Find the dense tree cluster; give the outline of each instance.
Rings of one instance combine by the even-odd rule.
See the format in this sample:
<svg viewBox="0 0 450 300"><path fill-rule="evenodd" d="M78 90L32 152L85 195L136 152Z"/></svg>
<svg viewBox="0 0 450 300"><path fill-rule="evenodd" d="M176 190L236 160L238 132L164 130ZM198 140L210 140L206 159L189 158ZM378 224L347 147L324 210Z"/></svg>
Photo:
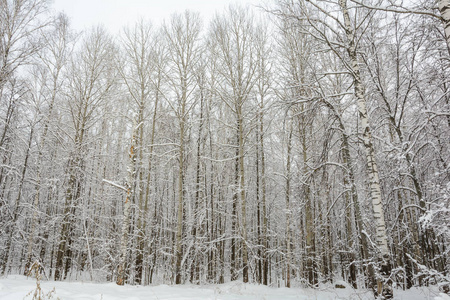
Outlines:
<svg viewBox="0 0 450 300"><path fill-rule="evenodd" d="M50 279L85 279L134 284L167 283L221 283L232 280L284 286L303 284L312 286L342 278L355 287L369 286L381 291L385 282L406 288L449 281L450 209L450 56L444 29L445 21L436 8L418 4L409 8L381 1L374 6L357 0L307 1L280 0L262 9L230 6L206 25L193 11L173 16L159 28L141 20L115 37L99 26L83 33L73 32L65 15L50 16L46 0L3 0L0 9L0 273L22 273L37 259Z"/></svg>

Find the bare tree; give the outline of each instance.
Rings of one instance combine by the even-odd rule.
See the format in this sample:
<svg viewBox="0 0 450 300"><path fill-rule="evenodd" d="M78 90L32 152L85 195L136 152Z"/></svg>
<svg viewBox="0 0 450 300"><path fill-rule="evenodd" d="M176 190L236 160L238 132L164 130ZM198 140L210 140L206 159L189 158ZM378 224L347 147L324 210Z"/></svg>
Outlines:
<svg viewBox="0 0 450 300"><path fill-rule="evenodd" d="M232 280L237 279L236 250L235 238L239 236L242 244L242 259L243 281L248 283L248 275L249 269L248 262L247 213L245 169L245 146L248 127L246 125L246 106L256 82L256 73L257 65L255 51L255 27L252 16L246 8L229 6L226 16L216 17L212 24L212 38L217 45L217 53L220 63L223 67L220 71L221 81L218 88L220 97L235 116L235 127L236 170L235 177L236 191L233 202L233 233L231 260L232 266L231 270ZM239 231L235 231L237 215L236 209L238 196L240 198L241 212Z"/></svg>
<svg viewBox="0 0 450 300"><path fill-rule="evenodd" d="M257 180L256 200L258 208L258 230L263 229L259 233L261 237L262 250L259 255L261 258L259 265L260 283L268 284L269 263L268 254L269 249L268 236L267 198L267 181L265 144L267 129L265 125L266 122L265 117L270 104L271 88L273 79L272 70L272 58L271 45L269 39L270 32L267 30L268 24L263 24L259 25L255 33L255 45L257 58L256 59L257 66L256 71L256 84L255 82L258 111L258 122L256 130L257 146L256 145L257 167L256 182ZM259 168L261 169L259 174Z"/></svg>
<svg viewBox="0 0 450 300"><path fill-rule="evenodd" d="M45 15L47 11L47 1L34 0L26 1L15 1L5 0L0 2L0 119L0 158L1 162L0 173L0 185L2 189L1 195L4 195L11 168L10 161L13 151L12 144L14 123L19 120L19 110L25 99L24 94L28 90L22 79L25 66L31 63L33 58L42 46L41 41L41 31L49 24ZM14 224L17 220L17 215L22 193L34 130L30 130L30 141L26 153L26 162L22 170L19 186L19 192L15 202L12 217ZM2 261L2 271L4 274L12 241L8 239ZM14 229L5 230L12 236ZM4 206L6 202L3 198L0 207Z"/></svg>
<svg viewBox="0 0 450 300"><path fill-rule="evenodd" d="M136 274L135 279L136 283L141 284L143 275L144 243L146 234L144 224L145 220L148 216L148 205L144 199L145 195L144 170L144 132L147 126L144 122L147 118L148 108L150 105L150 98L153 86L151 77L154 75L154 60L152 50L152 46L155 42L151 24L146 24L141 20L132 28L125 29L123 40L123 45L125 56L122 66L119 70L121 74L128 92L136 107L137 123L139 125L136 140L135 151L137 152L136 157L137 186L135 192L137 196L138 200L137 242L138 246L136 257Z"/></svg>
<svg viewBox="0 0 450 300"><path fill-rule="evenodd" d="M196 102L193 98L197 84L195 71L200 55L200 51L199 36L201 27L201 23L198 14L187 11L182 15L173 15L170 24L164 26L165 34L170 51L169 58L169 70L168 77L173 87L172 94L173 99L168 102L175 114L179 124L178 159L179 166L178 173L178 192L177 223L175 253L175 283L178 284L182 283L182 275L183 245L182 247L185 197L185 180L187 131L189 127L188 120L188 115L193 108Z"/></svg>
<svg viewBox="0 0 450 300"><path fill-rule="evenodd" d="M72 251L71 244L74 237L72 232L74 219L78 205L80 201L81 189L83 178L84 158L88 150L89 140L85 140L89 130L97 120L100 106L105 100L115 80L114 69L111 63L113 46L110 38L102 28L96 28L84 39L82 50L78 59L73 60L70 72L68 103L71 119L71 138L73 142L72 149L67 164L67 184L60 237L55 268L55 280L60 280L66 277L72 265Z"/></svg>
<svg viewBox="0 0 450 300"><path fill-rule="evenodd" d="M52 30L48 33L44 32L42 37L46 41L43 51L39 53L38 62L43 70L39 70L38 74L43 76L42 81L43 86L37 89L44 94L36 97L44 102L46 98L49 98L47 105L46 117L41 121L43 124L39 143L38 156L36 164L36 183L31 226L28 239L28 243L27 256L25 269L26 271L34 259L33 252L35 233L38 221L38 209L40 201L42 180L41 170L43 162L43 155L51 120L52 120L57 98L61 94L62 82L62 73L72 51L74 37L70 32L67 16L60 14L54 21ZM37 106L38 111L44 103L39 102ZM37 77L36 82L39 82Z"/></svg>

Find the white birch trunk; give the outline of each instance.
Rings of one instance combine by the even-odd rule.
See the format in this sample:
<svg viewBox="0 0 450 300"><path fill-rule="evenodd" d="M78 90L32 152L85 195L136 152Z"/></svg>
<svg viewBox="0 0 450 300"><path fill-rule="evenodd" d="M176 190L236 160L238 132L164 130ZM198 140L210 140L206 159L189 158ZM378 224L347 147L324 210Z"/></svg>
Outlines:
<svg viewBox="0 0 450 300"><path fill-rule="evenodd" d="M370 191L376 224L377 245L382 256L387 255L389 252L387 244L387 235L385 223L384 214L382 203L380 182L379 178L377 165L375 159L371 133L370 129L368 116L367 112L364 87L362 83L361 78L354 41L354 35L352 27L351 28L350 18L345 0L340 0L340 3L344 17L347 38L349 43L347 51L348 50L351 62L352 74L354 78L354 89L357 100L359 115L363 132L363 142L366 153L367 165L367 169L370 179Z"/></svg>
<svg viewBox="0 0 450 300"><path fill-rule="evenodd" d="M375 160L375 156L367 111L364 87L362 83L361 76L358 63L354 32L351 23L350 17L347 6L346 0L340 0L339 2L344 18L344 24L348 43L346 48L350 58L350 65L354 83L354 90L357 101L359 115L363 132L363 144L366 152L367 168L369 179L369 183L376 229L376 241L379 254L378 259L381 259L381 265L382 273L389 273L388 260L389 251L387 241L387 235L381 193L381 188L377 165ZM383 287L383 283L379 277L377 283L377 294L380 295L390 286ZM384 274L385 276L390 274Z"/></svg>

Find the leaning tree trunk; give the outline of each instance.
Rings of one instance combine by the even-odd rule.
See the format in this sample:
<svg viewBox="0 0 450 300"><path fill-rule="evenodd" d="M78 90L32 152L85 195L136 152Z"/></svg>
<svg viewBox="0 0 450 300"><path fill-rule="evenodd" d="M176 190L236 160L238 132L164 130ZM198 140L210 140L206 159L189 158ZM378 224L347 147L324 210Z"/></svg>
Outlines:
<svg viewBox="0 0 450 300"><path fill-rule="evenodd" d="M15 203L14 210L12 216L10 232L9 236L6 242L6 247L5 247L2 272L2 275L5 275L5 271L9 271L8 269L9 262L11 261L10 252L13 241L13 237L16 230L17 224L16 224L20 214L19 212L20 208L20 204L22 197L23 188L25 181L25 176L27 171L30 152L33 136L34 129L35 128L31 127L27 150L26 151L25 158L21 174L20 182L18 188L18 194Z"/></svg>
<svg viewBox="0 0 450 300"><path fill-rule="evenodd" d="M356 186L355 179L355 173L352 160L350 153L349 137L341 117L334 106L324 99L323 98L323 103L328 107L335 117L338 123L338 128L340 129L342 136L342 140L341 149L343 162L346 167L346 174L343 179L345 186L350 186L350 190L346 193L345 197L350 197L354 210L355 229L357 234L359 234L360 246L360 252L361 260L365 261L369 258L368 245L368 237L364 234L365 232ZM373 288L375 280L373 264L367 263L367 266L363 265L364 270L367 270L369 286ZM352 278L351 284L356 288L356 278ZM356 270L349 270L352 272L356 272Z"/></svg>
<svg viewBox="0 0 450 300"><path fill-rule="evenodd" d="M354 31L352 27L346 0L340 0L339 4L343 13L345 30L347 39L347 50L350 60L350 66L353 77L354 91L357 100L359 116L363 133L363 144L366 152L367 170L369 176L370 192L373 208L376 230L376 239L378 254L381 261L381 273L385 278L389 278L390 274L389 260L389 253L387 241L387 235L381 193L381 188L377 165L375 160L375 156L366 105L365 93L358 64L357 53ZM377 284L377 289L376 294L387 298L393 293L388 283L384 288L384 283L378 275Z"/></svg>

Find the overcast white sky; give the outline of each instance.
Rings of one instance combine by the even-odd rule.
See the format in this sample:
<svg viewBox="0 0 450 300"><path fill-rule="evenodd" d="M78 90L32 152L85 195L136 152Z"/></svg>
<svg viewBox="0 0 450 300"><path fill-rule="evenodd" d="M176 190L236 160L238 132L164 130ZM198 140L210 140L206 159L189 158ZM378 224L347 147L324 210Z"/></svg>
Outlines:
<svg viewBox="0 0 450 300"><path fill-rule="evenodd" d="M72 28L78 30L82 30L98 24L103 24L109 29L111 33L116 33L127 24L134 24L135 20L141 17L151 20L154 25L160 24L163 19L167 19L172 13L185 11L187 9L200 12L205 23L209 21L216 11L221 11L227 6L232 3L236 3L254 5L259 4L260 0L158 0L54 0L53 7L54 11L63 11L70 17Z"/></svg>

